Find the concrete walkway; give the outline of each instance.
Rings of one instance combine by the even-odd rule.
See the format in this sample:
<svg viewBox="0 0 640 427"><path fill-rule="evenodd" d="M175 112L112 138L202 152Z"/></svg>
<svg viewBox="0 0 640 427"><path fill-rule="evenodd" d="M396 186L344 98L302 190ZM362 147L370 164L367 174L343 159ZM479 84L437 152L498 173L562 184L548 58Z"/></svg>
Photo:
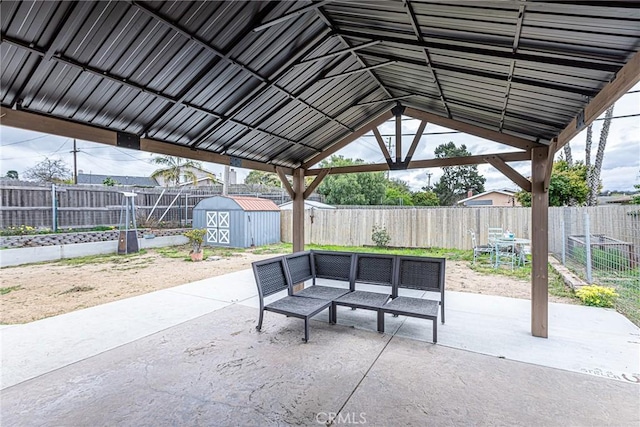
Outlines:
<svg viewBox="0 0 640 427"><path fill-rule="evenodd" d="M386 334L375 333L375 315L369 311L340 309L337 326L327 324L327 313L321 313L311 325L311 343L302 344L302 321L266 312L263 333L254 331L258 304L255 285L250 269L30 323L2 328L2 425L163 425L170 424L261 425L273 423L312 425L338 413L335 423L365 419L371 425L479 424L508 425L637 425L640 420L640 330L613 310L558 304L549 304L549 339L533 338L530 333L530 301L455 292L447 292L447 323L438 327L439 344L432 345L430 321L387 317Z"/></svg>

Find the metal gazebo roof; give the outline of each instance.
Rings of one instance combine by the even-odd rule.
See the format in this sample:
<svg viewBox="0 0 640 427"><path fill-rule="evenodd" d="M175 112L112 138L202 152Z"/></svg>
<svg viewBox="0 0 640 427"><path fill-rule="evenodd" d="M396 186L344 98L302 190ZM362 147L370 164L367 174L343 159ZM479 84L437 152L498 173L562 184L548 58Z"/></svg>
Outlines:
<svg viewBox="0 0 640 427"><path fill-rule="evenodd" d="M479 1L328 1L260 2L121 1L107 2L4 1L0 4L1 26L1 123L163 153L175 153L175 147L189 149L190 157L254 168L261 164L288 168L309 167L337 142L359 131L369 122L378 123L400 112L449 127L467 126L521 149L548 144L560 134L575 135L585 119L585 107L632 61L637 62L640 39L640 8L632 2ZM638 76L630 76L620 84L628 88ZM54 120L42 122L30 113Z"/></svg>

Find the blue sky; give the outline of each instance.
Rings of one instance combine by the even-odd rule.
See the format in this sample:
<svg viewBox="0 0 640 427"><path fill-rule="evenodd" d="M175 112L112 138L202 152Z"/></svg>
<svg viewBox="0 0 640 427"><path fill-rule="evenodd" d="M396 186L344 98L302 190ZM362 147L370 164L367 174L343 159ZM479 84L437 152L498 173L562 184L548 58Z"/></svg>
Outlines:
<svg viewBox="0 0 640 427"><path fill-rule="evenodd" d="M72 152L73 139L32 132L0 125L0 173L3 177L8 170L17 170L21 176L29 168L48 157L52 159L62 159L71 168L73 164ZM613 120L606 148L601 177L604 190L633 190L634 184L640 183L640 116ZM78 169L86 173L113 175L148 176L158 167L150 162L154 154L120 148L78 140ZM434 150L438 145L452 141L457 145L465 144L470 152L475 155L515 150L510 147L465 134L423 135L413 159L426 159L434 157ZM370 132L336 153L353 158L359 158L372 163L381 163L385 160ZM405 180L415 191L427 184L427 173L431 173L431 184L435 183L443 173L440 168L391 172L391 177ZM517 189L514 184L490 165L479 165L479 171L486 179L485 189ZM616 103L614 117L640 113L640 92L624 94ZM571 141L574 160L584 160L585 130ZM603 121L595 121L592 156L595 156ZM403 122L403 133L414 133L420 121L408 120ZM526 162L510 164L524 176L530 176L530 165ZM378 127L382 134L395 134L394 122L388 122ZM223 168L220 164L203 163L204 168L220 176ZM445 132L449 130L429 123L424 132ZM242 181L249 171L238 168L238 182ZM402 144L406 151L409 147L412 137L405 137ZM640 83L630 90L640 90Z"/></svg>

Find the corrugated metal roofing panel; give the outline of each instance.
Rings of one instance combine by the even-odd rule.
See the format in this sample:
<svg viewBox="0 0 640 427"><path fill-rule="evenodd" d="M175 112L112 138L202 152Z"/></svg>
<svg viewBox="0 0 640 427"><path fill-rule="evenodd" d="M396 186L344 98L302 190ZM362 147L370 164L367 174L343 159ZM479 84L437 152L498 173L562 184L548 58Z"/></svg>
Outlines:
<svg viewBox="0 0 640 427"><path fill-rule="evenodd" d="M612 77L640 46L640 10L620 3L568 4L561 2L426 2L416 1L332 2L260 31L252 31L257 25L282 16L308 3L284 2L198 2L1 2L2 53L0 99L1 105L157 138L168 142L285 165L299 165L395 103L391 102L357 106L361 102L413 94L401 103L492 129L518 134L532 140L549 138L563 128ZM379 44L326 59L298 64L302 61L373 41ZM397 63L368 71L326 79L321 78L390 61ZM415 34L409 9L413 9L423 41ZM525 10L520 27L518 21L520 7ZM434 74L426 62L425 48ZM513 36L521 28L517 43Z"/></svg>
<svg viewBox="0 0 640 427"><path fill-rule="evenodd" d="M279 211L278 207L272 200L252 197L242 196L226 196L235 201L243 210L248 211Z"/></svg>

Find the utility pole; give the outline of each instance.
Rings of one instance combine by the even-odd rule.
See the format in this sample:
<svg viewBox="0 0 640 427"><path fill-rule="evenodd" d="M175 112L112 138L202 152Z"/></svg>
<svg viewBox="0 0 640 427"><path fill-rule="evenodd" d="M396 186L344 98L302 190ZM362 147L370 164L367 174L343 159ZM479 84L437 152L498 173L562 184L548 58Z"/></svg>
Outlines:
<svg viewBox="0 0 640 427"><path fill-rule="evenodd" d="M429 188L430 190L431 184L430 186L430 182L432 174L433 173L427 172L426 174L428 178L428 183L427 188Z"/></svg>
<svg viewBox="0 0 640 427"><path fill-rule="evenodd" d="M73 142L73 152L72 150L73 156L73 165L74 169L73 178L74 184L78 184L77 167L77 155L76 153L80 150L77 150L76 145L76 140L74 137Z"/></svg>

